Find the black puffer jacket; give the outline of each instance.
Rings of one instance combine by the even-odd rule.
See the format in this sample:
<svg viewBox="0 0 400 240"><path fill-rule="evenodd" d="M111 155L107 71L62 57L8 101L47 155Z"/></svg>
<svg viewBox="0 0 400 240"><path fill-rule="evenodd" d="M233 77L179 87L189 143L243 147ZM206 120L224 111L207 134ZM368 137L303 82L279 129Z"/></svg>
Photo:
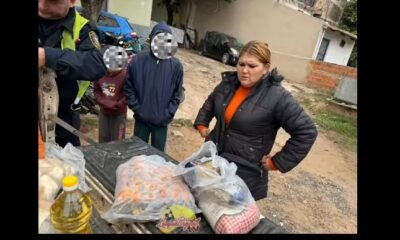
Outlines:
<svg viewBox="0 0 400 240"><path fill-rule="evenodd" d="M236 90L240 85L236 72L222 72L222 81L209 96L197 115L194 125L203 125L207 127L214 116L217 120L216 125L206 140L212 140L217 146L220 155L238 166L237 174L246 182L255 200L265 198L267 192L268 172L263 169L260 162L263 156L269 153L273 147L278 129L282 127L291 136L281 151L272 157L272 161L281 172L287 172L296 166L307 155L316 139L317 133L315 125L299 104L288 91L281 86L282 76L274 69L261 80L251 91L248 96L240 105L231 120L228 127L225 122L225 110Z"/></svg>

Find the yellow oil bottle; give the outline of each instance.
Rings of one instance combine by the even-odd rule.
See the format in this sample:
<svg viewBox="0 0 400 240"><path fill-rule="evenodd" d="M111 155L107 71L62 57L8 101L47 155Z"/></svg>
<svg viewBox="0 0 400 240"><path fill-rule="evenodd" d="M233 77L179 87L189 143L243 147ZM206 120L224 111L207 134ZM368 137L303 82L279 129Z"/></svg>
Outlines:
<svg viewBox="0 0 400 240"><path fill-rule="evenodd" d="M93 233L90 224L90 219L92 212L92 200L84 193L78 189L78 176L68 176L64 178L62 183L63 187L63 192L55 201L51 207L50 212L50 219L53 226L58 232L63 233Z"/></svg>

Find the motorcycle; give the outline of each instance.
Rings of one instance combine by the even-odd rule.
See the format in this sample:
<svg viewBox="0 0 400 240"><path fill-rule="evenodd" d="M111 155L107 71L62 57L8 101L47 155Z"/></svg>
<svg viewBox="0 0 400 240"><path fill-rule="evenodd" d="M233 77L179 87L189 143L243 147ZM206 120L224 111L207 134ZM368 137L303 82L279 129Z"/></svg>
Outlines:
<svg viewBox="0 0 400 240"><path fill-rule="evenodd" d="M131 34L132 40L126 41L123 46L128 53L136 54L142 51L149 50L149 48L146 44L146 42L145 37L137 35L136 32L132 32Z"/></svg>
<svg viewBox="0 0 400 240"><path fill-rule="evenodd" d="M82 113L85 114L90 113L95 115L99 115L100 111L100 108L95 99L93 91L93 87L94 81L93 83L92 81L90 86L85 93L84 97L81 100L82 109Z"/></svg>
<svg viewBox="0 0 400 240"><path fill-rule="evenodd" d="M104 34L104 38L102 42L103 45L110 45L124 47L125 42L123 36L121 35L115 35L109 32L105 32Z"/></svg>
<svg viewBox="0 0 400 240"><path fill-rule="evenodd" d="M140 39L140 38L144 38L136 34L136 32L132 32L131 35L131 40L124 40L124 36L120 35L115 35L109 32L105 32L104 34L104 38L101 43L104 45L110 45L123 47L123 48L128 51L132 51L135 55L136 54L140 52L146 48Z"/></svg>
<svg viewBox="0 0 400 240"><path fill-rule="evenodd" d="M71 105L71 110L75 111L81 114L86 114L90 113L95 115L99 115L100 111L100 108L95 99L93 90L94 88L94 82L90 82L90 84L88 88L85 92L83 96L80 100L78 104L75 104Z"/></svg>

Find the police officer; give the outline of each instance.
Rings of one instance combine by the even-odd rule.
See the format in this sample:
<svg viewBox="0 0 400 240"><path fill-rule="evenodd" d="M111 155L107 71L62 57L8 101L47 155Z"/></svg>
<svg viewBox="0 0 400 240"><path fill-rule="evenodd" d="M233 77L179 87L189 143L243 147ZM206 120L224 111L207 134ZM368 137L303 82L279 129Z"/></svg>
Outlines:
<svg viewBox="0 0 400 240"><path fill-rule="evenodd" d="M39 25L38 23L39 40L38 55L39 67L44 66L55 70L57 77L56 81L59 93L59 98L58 117L78 129L80 128L80 118L79 113L72 111L71 107L78 92L78 80L91 81L98 80L106 74L106 70L100 49L96 27L76 12L74 7L76 0L39 0L38 5ZM56 130L56 142L63 147L69 142L75 146L80 146L79 138L61 127L57 125Z"/></svg>

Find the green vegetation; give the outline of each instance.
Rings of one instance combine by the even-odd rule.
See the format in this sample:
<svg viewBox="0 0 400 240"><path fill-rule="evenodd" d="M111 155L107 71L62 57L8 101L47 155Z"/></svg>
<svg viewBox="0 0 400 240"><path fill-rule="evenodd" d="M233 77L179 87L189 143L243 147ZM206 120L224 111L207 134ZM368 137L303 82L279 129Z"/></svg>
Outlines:
<svg viewBox="0 0 400 240"><path fill-rule="evenodd" d="M346 148L352 151L356 151L357 147L357 119L352 118L347 116L342 112L332 110L327 107L328 101L324 97L318 96L313 96L314 101L312 101L310 97L301 97L299 100L300 104L309 111L314 119L315 123L319 126L319 129L322 129L328 132L328 137L332 140ZM317 103L321 105L321 103L325 106L318 106Z"/></svg>

